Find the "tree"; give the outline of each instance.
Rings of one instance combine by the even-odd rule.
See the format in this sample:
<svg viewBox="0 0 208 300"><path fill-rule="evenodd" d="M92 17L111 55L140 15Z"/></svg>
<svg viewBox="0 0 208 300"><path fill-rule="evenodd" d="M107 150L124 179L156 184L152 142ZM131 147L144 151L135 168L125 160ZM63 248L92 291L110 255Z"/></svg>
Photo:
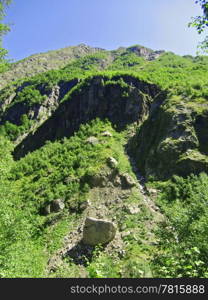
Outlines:
<svg viewBox="0 0 208 300"><path fill-rule="evenodd" d="M4 71L5 70L7 66L7 62L5 58L6 54L7 56L8 51L2 47L2 39L3 35L5 35L9 30L9 26L3 23L2 22L3 19L5 15L5 10L7 7L11 2L11 0L0 0L0 73Z"/></svg>
<svg viewBox="0 0 208 300"><path fill-rule="evenodd" d="M200 16L193 17L191 23L189 23L189 26L195 27L199 34L206 31L208 28L208 0L198 0L194 2L198 4L201 6L201 7L203 14ZM201 48L203 52L208 52L208 36L206 36L204 40L199 44L199 48Z"/></svg>
<svg viewBox="0 0 208 300"><path fill-rule="evenodd" d="M6 25L2 23L1 22L5 15L5 10L7 6L11 3L11 0L0 0L0 37L1 39L3 34L4 35L9 29L10 28Z"/></svg>

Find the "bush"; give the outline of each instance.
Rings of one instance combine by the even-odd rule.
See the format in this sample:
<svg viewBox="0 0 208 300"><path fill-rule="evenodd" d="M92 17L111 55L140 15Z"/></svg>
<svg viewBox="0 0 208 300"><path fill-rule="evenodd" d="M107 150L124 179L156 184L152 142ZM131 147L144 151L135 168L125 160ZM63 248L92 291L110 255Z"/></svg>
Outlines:
<svg viewBox="0 0 208 300"><path fill-rule="evenodd" d="M208 215L208 174L202 173L198 176L192 175L185 179L181 177L175 176L169 181L165 183L157 183L156 186L162 191L157 201L163 211L166 215L168 220L166 224L161 225L160 229L157 234L160 240L159 253L156 252L154 262L156 276L181 277L207 277L208 273L208 234L207 236L208 225L207 221Z"/></svg>

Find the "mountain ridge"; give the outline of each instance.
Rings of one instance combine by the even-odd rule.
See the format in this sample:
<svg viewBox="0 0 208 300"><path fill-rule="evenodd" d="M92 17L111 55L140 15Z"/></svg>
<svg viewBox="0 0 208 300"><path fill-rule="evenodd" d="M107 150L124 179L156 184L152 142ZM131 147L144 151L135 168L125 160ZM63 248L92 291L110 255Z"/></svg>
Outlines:
<svg viewBox="0 0 208 300"><path fill-rule="evenodd" d="M144 57L148 59L154 59L163 53L165 51L154 51L148 48L137 45L127 48L121 47L116 50L106 50L101 48L95 47L91 47L84 44L79 44L81 45L67 47L57 50L53 50L32 55L26 58L16 62L11 65L9 70L0 75L0 89L4 86L10 81L13 81L19 78L31 77L39 73L47 71L53 69L57 69L66 66L69 62L73 60L84 56L88 54L92 54L96 52L102 52L109 53L109 56L113 56L120 52L124 52L128 49L139 56ZM32 63L32 69L30 66Z"/></svg>

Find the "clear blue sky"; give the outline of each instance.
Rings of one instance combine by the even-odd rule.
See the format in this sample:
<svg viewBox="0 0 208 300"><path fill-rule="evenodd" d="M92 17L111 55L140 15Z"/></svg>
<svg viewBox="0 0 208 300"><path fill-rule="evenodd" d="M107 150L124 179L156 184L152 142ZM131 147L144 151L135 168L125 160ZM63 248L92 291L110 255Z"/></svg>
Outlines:
<svg viewBox="0 0 208 300"><path fill-rule="evenodd" d="M10 54L10 58L18 60L33 54L84 43L92 46L104 48L109 50L118 48L120 46L127 46L138 44L157 50L163 49L168 51L172 51L181 55L190 54L195 55L196 51L196 47L201 38L193 28L188 28L187 25L191 18L201 13L199 5L195 4L193 0L13 0L12 5L8 8L7 13L6 22L12 24L11 32L4 37L4 47L8 49Z"/></svg>

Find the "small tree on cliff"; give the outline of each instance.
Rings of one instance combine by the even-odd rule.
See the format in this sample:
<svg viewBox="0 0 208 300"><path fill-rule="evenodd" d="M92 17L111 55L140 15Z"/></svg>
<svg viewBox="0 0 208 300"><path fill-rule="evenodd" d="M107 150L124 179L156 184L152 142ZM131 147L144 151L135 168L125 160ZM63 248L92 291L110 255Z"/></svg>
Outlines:
<svg viewBox="0 0 208 300"><path fill-rule="evenodd" d="M10 4L11 0L0 0L0 73L5 70L6 64L7 63L5 59L5 57L7 54L8 53L7 50L3 48L2 43L2 39L3 35L5 35L9 30L9 26L3 23L2 22L3 19L5 15L5 11L6 7Z"/></svg>
<svg viewBox="0 0 208 300"><path fill-rule="evenodd" d="M202 32L206 32L208 28L208 0L198 0L194 2L198 4L201 6L202 11L202 15L200 16L193 17L191 23L189 23L189 26L195 27L200 35ZM199 48L201 48L203 52L208 52L208 36L206 36L204 40L199 44Z"/></svg>

